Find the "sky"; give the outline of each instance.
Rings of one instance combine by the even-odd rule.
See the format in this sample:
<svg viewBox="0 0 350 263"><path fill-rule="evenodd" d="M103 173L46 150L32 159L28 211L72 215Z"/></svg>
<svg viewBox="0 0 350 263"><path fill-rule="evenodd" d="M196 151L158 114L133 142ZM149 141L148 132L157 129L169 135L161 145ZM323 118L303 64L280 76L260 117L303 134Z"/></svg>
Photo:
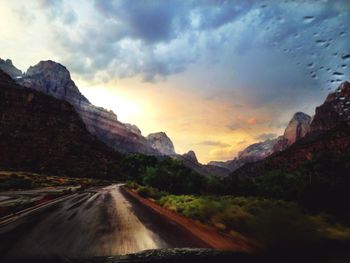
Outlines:
<svg viewBox="0 0 350 263"><path fill-rule="evenodd" d="M243 149L250 144L281 135L293 114L300 110L313 116L316 106L321 104L327 94L350 76L350 60L345 58L350 52L350 1L346 0L275 0L153 0L31 0L0 0L0 58L11 58L13 63L23 71L42 60L50 59L65 65L71 73L73 79L83 94L94 104L115 111L120 121L136 124L145 136L151 132L164 131L171 138L178 153L194 150L199 160L204 163L214 160L231 160Z"/></svg>

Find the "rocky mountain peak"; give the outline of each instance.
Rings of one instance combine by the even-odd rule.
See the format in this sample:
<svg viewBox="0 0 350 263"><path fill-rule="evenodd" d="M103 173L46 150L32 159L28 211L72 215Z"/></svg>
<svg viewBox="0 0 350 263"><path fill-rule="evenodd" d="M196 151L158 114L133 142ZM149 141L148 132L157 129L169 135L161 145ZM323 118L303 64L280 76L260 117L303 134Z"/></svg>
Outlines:
<svg viewBox="0 0 350 263"><path fill-rule="evenodd" d="M191 150L189 151L181 156L183 156L183 157L190 161L195 162L193 163L198 163L198 160L194 151Z"/></svg>
<svg viewBox="0 0 350 263"><path fill-rule="evenodd" d="M66 67L56 62L49 60L45 61L41 61L36 65L29 68L23 78L18 80L19 84L45 93L54 97L60 99L67 101L74 105L78 105L82 103L89 103L89 101L82 95L77 87L71 78L70 74Z"/></svg>
<svg viewBox="0 0 350 263"><path fill-rule="evenodd" d="M152 133L147 136L147 139L150 144L152 147L154 149L158 151L163 155L174 155L176 154L174 148L174 146L171 140L167 135L165 132L159 132L155 133Z"/></svg>
<svg viewBox="0 0 350 263"><path fill-rule="evenodd" d="M115 113L92 104L82 95L72 79L70 73L66 67L58 63L51 60L42 61L35 65L30 67L25 74L18 78L11 76L15 81L23 87L38 91L67 102L74 106L75 110L79 114L87 129L90 133L94 135L100 140L117 151L125 153L138 152L146 154L159 155L158 151L154 150L144 136L143 136L137 126L130 124L125 124L119 121ZM5 70L6 74L12 75L9 66L13 62L9 61L1 61L0 65L6 65Z"/></svg>
<svg viewBox="0 0 350 263"><path fill-rule="evenodd" d="M350 83L347 81L346 81L342 83L341 84L338 89L341 91L346 92L350 92Z"/></svg>
<svg viewBox="0 0 350 263"><path fill-rule="evenodd" d="M284 132L284 137L287 141L287 145L290 145L294 143L305 136L309 130L310 123L312 118L308 115L302 112L298 112L293 115L293 116Z"/></svg>
<svg viewBox="0 0 350 263"><path fill-rule="evenodd" d="M0 58L0 69L6 73L11 76L11 78L15 79L21 77L22 77L22 72L13 65L12 60L8 59L4 60Z"/></svg>
<svg viewBox="0 0 350 263"><path fill-rule="evenodd" d="M46 72L50 72L59 73L64 76L65 79L70 79L70 74L66 67L62 65L61 64L51 60L47 60L45 61L41 61L37 64L33 66L30 66L26 73L27 76L32 76L37 74L41 74Z"/></svg>
<svg viewBox="0 0 350 263"><path fill-rule="evenodd" d="M238 159L245 159L251 161L257 161L262 159L265 158L273 153L273 148L275 144L276 140L277 139L272 139L268 140L265 140L265 141L253 144L247 147L242 151L238 153Z"/></svg>
<svg viewBox="0 0 350 263"><path fill-rule="evenodd" d="M316 108L315 115L311 123L310 128L310 132L317 132L326 131L335 128L339 126L350 125L350 82L343 82L336 90L328 95L324 103L320 106Z"/></svg>

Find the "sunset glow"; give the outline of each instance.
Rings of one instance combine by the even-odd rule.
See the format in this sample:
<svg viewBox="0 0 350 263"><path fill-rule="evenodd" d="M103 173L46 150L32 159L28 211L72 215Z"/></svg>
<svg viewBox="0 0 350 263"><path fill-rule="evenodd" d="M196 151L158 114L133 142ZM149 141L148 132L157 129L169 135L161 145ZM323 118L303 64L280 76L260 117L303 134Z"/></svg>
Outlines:
<svg viewBox="0 0 350 263"><path fill-rule="evenodd" d="M348 5L343 1L334 1L334 4L321 4L311 12L315 15L320 14L321 19L317 25L303 21L304 13L313 7L307 3L292 3L281 6L275 5L270 7L284 19L275 21L278 16L268 17L257 1L247 4L243 1L236 7L241 11L239 16L229 5L216 14L210 11L210 1L202 6L187 6L174 1L168 5L158 4L156 10L169 16L159 23L145 4L124 5L124 1L117 1L109 7L106 1L53 1L23 1L1 1L0 6L0 15L3 21L0 26L0 49L2 58L11 58L14 64L23 71L41 60L52 59L66 66L72 74L73 79L84 95L95 104L114 111L121 121L137 125L145 136L150 132L165 131L172 140L178 153L194 150L201 162L232 159L238 152L251 143L260 141L267 134L280 135L294 112L303 111L311 115L328 91L327 87L333 87L337 83L328 83L330 72L320 71L317 78L312 78L308 73L308 65L313 61L323 67L337 67L339 63L333 56L325 61L321 58L333 53L332 46L326 49L317 47L313 35L315 30L333 32L332 27L341 31ZM348 43L349 35L344 35L334 48L340 48ZM317 62L310 51L311 47L316 48L314 52L319 54ZM282 34L276 24L282 24L287 28ZM232 12L232 16L225 21L225 12ZM119 6L125 7L124 14L117 11ZM144 23L136 16L146 19L150 24ZM318 28L323 22L325 26L323 30ZM165 27L153 28L160 23ZM297 46L302 38L303 46ZM349 67L342 70L349 71Z"/></svg>

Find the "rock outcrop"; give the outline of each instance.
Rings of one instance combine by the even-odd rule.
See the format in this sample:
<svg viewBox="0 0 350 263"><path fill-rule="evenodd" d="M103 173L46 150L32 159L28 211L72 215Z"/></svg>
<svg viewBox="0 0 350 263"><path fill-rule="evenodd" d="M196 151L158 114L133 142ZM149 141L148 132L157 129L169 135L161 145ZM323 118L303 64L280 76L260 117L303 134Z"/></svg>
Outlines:
<svg viewBox="0 0 350 263"><path fill-rule="evenodd" d="M190 151L182 155L184 158L195 163L199 163L198 162L196 155L194 151L190 150Z"/></svg>
<svg viewBox="0 0 350 263"><path fill-rule="evenodd" d="M73 105L85 124L89 132L108 145L118 151L124 153L130 153L135 152L154 155L159 155L158 151L153 149L146 139L141 135L141 131L134 125L121 123L118 119L117 115L112 112L93 105L82 95L72 79L69 72L66 67L53 61L40 61L37 65L31 66L23 77L16 80L19 84L27 88L42 92L58 99L66 101Z"/></svg>
<svg viewBox="0 0 350 263"><path fill-rule="evenodd" d="M291 145L297 141L305 136L309 130L310 126L311 118L310 116L302 112L296 112L290 121L286 129L285 129L283 137L287 140L287 146Z"/></svg>
<svg viewBox="0 0 350 263"><path fill-rule="evenodd" d="M350 82L344 82L339 86L335 92L329 94L326 99L324 103L320 106L316 108L315 115L310 125L310 133L318 133L333 129L339 126L342 126L350 124Z"/></svg>
<svg viewBox="0 0 350 263"><path fill-rule="evenodd" d="M57 99L40 92L17 85L7 74L0 71L0 165L1 169L13 169L64 176L122 179L120 168L121 155L100 141L88 132L84 124L72 105L66 101Z"/></svg>
<svg viewBox="0 0 350 263"><path fill-rule="evenodd" d="M0 58L0 70L7 73L10 77L14 79L21 78L22 76L22 72L14 66L11 60L9 59L4 60Z"/></svg>
<svg viewBox="0 0 350 263"><path fill-rule="evenodd" d="M238 159L243 160L247 162L254 162L265 158L273 153L274 146L276 142L276 138L271 140L266 140L262 142L256 143L249 146L242 151L238 153Z"/></svg>
<svg viewBox="0 0 350 263"><path fill-rule="evenodd" d="M154 149L161 153L163 155L167 155L169 156L174 155L176 154L174 148L174 146L171 140L166 134L165 132L156 132L158 133L153 133L148 135L147 138L148 141L152 147Z"/></svg>
<svg viewBox="0 0 350 263"><path fill-rule="evenodd" d="M69 71L62 65L53 61L50 60L46 61L40 61L37 65L29 67L23 78L19 79L17 82L23 86L29 88L42 92L46 94L54 97L58 99L64 100L70 103L75 106L80 104L85 103L89 104L89 101L82 95L77 87L71 78Z"/></svg>

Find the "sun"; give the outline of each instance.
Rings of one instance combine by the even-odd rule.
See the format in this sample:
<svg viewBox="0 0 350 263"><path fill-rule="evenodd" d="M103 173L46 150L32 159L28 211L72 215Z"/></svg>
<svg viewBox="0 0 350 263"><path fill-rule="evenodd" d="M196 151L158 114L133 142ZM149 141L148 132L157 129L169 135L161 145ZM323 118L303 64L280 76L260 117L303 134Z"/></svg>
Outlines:
<svg viewBox="0 0 350 263"><path fill-rule="evenodd" d="M117 114L118 120L122 122L131 122L129 121L135 119L143 113L142 108L139 103L137 103L130 98L125 94L115 89L109 89L101 87L90 87L88 88L83 88L81 89L83 93L89 100L93 104L99 106L103 106L105 109L110 110Z"/></svg>

